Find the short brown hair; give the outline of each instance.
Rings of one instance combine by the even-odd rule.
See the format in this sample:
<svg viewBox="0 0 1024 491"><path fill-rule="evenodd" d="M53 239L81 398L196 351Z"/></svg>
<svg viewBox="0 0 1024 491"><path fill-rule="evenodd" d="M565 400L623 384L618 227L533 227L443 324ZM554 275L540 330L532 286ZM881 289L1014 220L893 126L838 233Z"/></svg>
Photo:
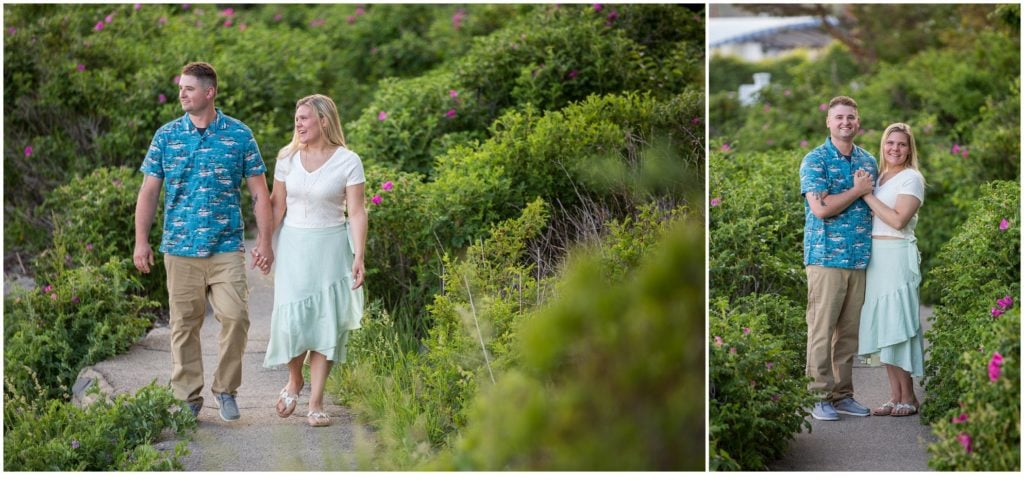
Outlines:
<svg viewBox="0 0 1024 491"><path fill-rule="evenodd" d="M835 106L840 105L845 105L856 109L858 108L857 104L854 99L847 96L837 96L829 101L828 108L830 109Z"/></svg>
<svg viewBox="0 0 1024 491"><path fill-rule="evenodd" d="M184 66L181 72L184 75L194 76L195 77L207 85L217 89L217 75L213 66L206 62L191 62Z"/></svg>

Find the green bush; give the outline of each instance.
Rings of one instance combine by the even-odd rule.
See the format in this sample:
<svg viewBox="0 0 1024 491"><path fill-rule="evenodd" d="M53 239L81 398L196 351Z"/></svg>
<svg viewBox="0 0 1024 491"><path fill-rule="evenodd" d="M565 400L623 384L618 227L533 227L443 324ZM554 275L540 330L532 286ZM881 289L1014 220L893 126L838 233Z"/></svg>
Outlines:
<svg viewBox="0 0 1024 491"><path fill-rule="evenodd" d="M353 334L353 363L347 366L340 382L346 387L341 392L366 419L378 428L381 451L390 455L388 461L400 469L415 466L447 442L448 438L465 424L465 406L472 398L482 380L492 380L494 371L507 362L500 359L508 356L511 337L509 325L539 302L530 265L524 265L522 259L527 241L538 234L547 222L546 205L538 199L524 209L522 216L492 227L489 239L469 247L463 259L444 257L443 289L428 307L433 326L422 344L422 354L401 338L387 333L394 326L388 315L376 313L370 317L369 329L364 328Z"/></svg>
<svg viewBox="0 0 1024 491"><path fill-rule="evenodd" d="M112 258L99 266L87 265L60 271L53 283L42 285L30 291L16 290L4 298L4 359L10 362L5 365L4 395L26 394L38 383L47 399L69 399L71 387L80 369L127 350L151 326L154 317L150 311L160 304L138 296L140 285L125 273L132 263L130 258Z"/></svg>
<svg viewBox="0 0 1024 491"><path fill-rule="evenodd" d="M770 463L784 455L794 434L805 428L810 431L810 424L806 419L814 398L806 388L810 378L805 376L804 344L797 342L798 332L806 332L801 309L797 304L781 296L742 297L738 305L731 305L725 297L715 300L711 313L709 336L710 344L709 382L711 389L709 401L710 441L709 469L718 471L765 470Z"/></svg>
<svg viewBox="0 0 1024 491"><path fill-rule="evenodd" d="M709 250L710 296L736 299L752 293L772 293L784 296L795 302L806 302L806 286L803 262L803 246L804 206L800 193L798 169L806 150L751 153L714 152L710 156L709 198L713 200L709 213Z"/></svg>
<svg viewBox="0 0 1024 491"><path fill-rule="evenodd" d="M87 265L98 266L113 258L118 260L132 257L134 250L134 220L137 195L142 182L142 174L132 169L121 167L101 167L83 178L57 188L50 193L36 215L49 219L53 233L51 246L34 259L34 275L37 284L56 284L58 275L66 269ZM163 271L163 256L158 250L161 238L163 217L162 201L158 206L149 239L155 253L156 265L149 275L139 274L130 260L125 263L124 275L133 277L143 285L142 295L155 300L165 307L167 303L166 276Z"/></svg>
<svg viewBox="0 0 1024 491"><path fill-rule="evenodd" d="M522 362L516 367L498 376L496 385L480 381L481 391L467 414L468 423L450 453L443 453L430 468L466 470L698 470L704 469L703 397L699 396L703 382L704 269L701 263L703 235L699 222L682 219L672 222L636 267L624 274L600 254L576 257L559 283L557 298L519 324L518 347Z"/></svg>
<svg viewBox="0 0 1024 491"><path fill-rule="evenodd" d="M567 208L580 201L581 194L614 207L622 217L628 215L632 206L655 199L680 200L695 194L703 181L703 139L692 120L700 116L703 100L697 92L687 91L664 102L635 93L595 96L542 116L533 107L507 113L492 125L492 136L480 145L457 146L436 159L436 178L426 183L417 173L406 173L372 165L367 165L367 188L384 199L379 206L370 205L372 232L368 240L368 252L388 266L369 271L372 284L383 285L381 293L392 306L402 298L429 298L437 289L442 268L439 259L445 251L461 250L485 235L487 224L518 215L526 204L539 197ZM395 188L390 192L381 191L382 183L391 180Z"/></svg>
<svg viewBox="0 0 1024 491"><path fill-rule="evenodd" d="M977 348L965 351L958 361L955 384L959 391L958 406L948 410L932 422L932 431L938 440L929 446L929 466L937 470L974 471L1020 471L1020 330L1019 299L1015 298L1013 307L997 319L989 319L978 337Z"/></svg>
<svg viewBox="0 0 1024 491"><path fill-rule="evenodd" d="M934 323L926 336L930 343L928 360L925 367L925 385L928 395L922 409L922 418L928 422L938 421L957 406L963 395L957 383L957 372L962 370L962 354L979 349L978 342L983 333L990 330L991 312L996 300L1020 291L1020 188L1017 182L995 181L984 186L980 197L971 206L967 220L948 243L944 245L936 261L938 265L923 280L940 294L939 302L934 311ZM1000 229L1001 220L1006 220L1008 227L1004 230Z"/></svg>
<svg viewBox="0 0 1024 491"><path fill-rule="evenodd" d="M701 81L701 65L695 62L694 39L681 40L677 33L663 27L653 32L665 35L664 39L647 34L645 44L676 58L646 60L643 46L629 38L627 34L638 34L635 27L621 29L616 22L606 26L606 18L583 6L553 6L533 13L487 36L474 40L474 46L453 64L421 77L382 84L382 89L350 128L356 150L368 161L402 170L431 173L433 159L452 144L483 137L481 130L508 110L531 106L554 111L593 94L615 93L628 90L649 90L661 97L667 97ZM621 14L645 25L653 21L644 11L672 13L678 12L686 33L701 25L681 8L660 6L632 6ZM681 66L670 62L677 58L686 63Z"/></svg>
<svg viewBox="0 0 1024 491"><path fill-rule="evenodd" d="M156 386L155 382L138 390L135 395L122 394L112 401L102 398L90 405L82 407L56 400L33 400L27 396L4 397L4 467L6 471L99 471L122 470L126 471L181 470L180 458L188 453L187 442L180 442L169 455L162 454L150 445L167 429L183 437L196 429L196 420L181 401L175 400L169 388Z"/></svg>

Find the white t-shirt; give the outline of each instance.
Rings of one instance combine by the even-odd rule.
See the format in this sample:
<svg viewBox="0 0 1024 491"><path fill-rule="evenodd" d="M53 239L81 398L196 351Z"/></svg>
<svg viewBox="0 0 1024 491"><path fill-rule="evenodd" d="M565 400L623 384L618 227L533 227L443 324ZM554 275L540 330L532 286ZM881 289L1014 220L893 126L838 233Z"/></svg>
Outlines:
<svg viewBox="0 0 1024 491"><path fill-rule="evenodd" d="M275 180L285 182L287 194L284 224L292 227L303 228L322 228L345 224L346 187L366 182L360 156L343 147L339 147L331 157L319 168L310 174L301 164L300 152L295 152L290 158L277 160L274 175Z"/></svg>
<svg viewBox="0 0 1024 491"><path fill-rule="evenodd" d="M924 178L919 172L908 167L894 175L882 185L875 188L873 192L874 196L887 206L894 209L899 195L909 195L917 197L922 206L924 201ZM918 219L917 212L900 231L884 223L876 214L873 218L872 227L872 235L897 237L904 239L915 238L914 232Z"/></svg>

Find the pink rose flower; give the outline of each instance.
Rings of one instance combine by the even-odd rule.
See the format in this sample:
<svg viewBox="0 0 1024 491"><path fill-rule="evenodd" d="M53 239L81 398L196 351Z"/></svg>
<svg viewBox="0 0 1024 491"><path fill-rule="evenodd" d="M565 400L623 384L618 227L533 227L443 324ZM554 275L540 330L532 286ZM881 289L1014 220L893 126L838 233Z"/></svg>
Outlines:
<svg viewBox="0 0 1024 491"><path fill-rule="evenodd" d="M378 195L374 195L371 200L371 202L375 205L379 205L382 203L383 199L379 194Z"/></svg>
<svg viewBox="0 0 1024 491"><path fill-rule="evenodd" d="M719 336L715 336L714 339L715 344L718 346L722 346L723 344L723 339Z"/></svg>
<svg viewBox="0 0 1024 491"><path fill-rule="evenodd" d="M387 191L391 191L394 187L394 185L392 181L387 181L382 184L382 190Z"/></svg>
<svg viewBox="0 0 1024 491"><path fill-rule="evenodd" d="M457 113L456 114L456 110L453 108L446 112L445 117L448 118L455 118Z"/></svg>
<svg viewBox="0 0 1024 491"><path fill-rule="evenodd" d="M710 204L712 207L719 206L721 203L721 198L717 197L710 199Z"/></svg>
<svg viewBox="0 0 1024 491"><path fill-rule="evenodd" d="M969 434L965 432L961 432L956 438L956 439L963 447L966 453L970 454L973 450L972 445L972 440Z"/></svg>
<svg viewBox="0 0 1024 491"><path fill-rule="evenodd" d="M32 155L33 151L33 147L31 146L26 146L24 149L24 153L25 157L29 157Z"/></svg>
<svg viewBox="0 0 1024 491"><path fill-rule="evenodd" d="M968 415L965 413L961 413L960 415L953 418L952 419L953 424L957 424L965 422L968 420Z"/></svg>
<svg viewBox="0 0 1024 491"><path fill-rule="evenodd" d="M1008 229L1010 225L1010 224L1005 218L1003 219L1002 219L999 225L999 230L1004 231Z"/></svg>
<svg viewBox="0 0 1024 491"><path fill-rule="evenodd" d="M383 121L387 119L388 117L388 113L384 111L380 111L378 114L378 118L376 118L380 121Z"/></svg>
<svg viewBox="0 0 1024 491"><path fill-rule="evenodd" d="M1003 357L999 352L995 352L992 357L988 365L988 369L989 377L991 382L995 382L999 378L1001 374L1001 370L1004 363Z"/></svg>

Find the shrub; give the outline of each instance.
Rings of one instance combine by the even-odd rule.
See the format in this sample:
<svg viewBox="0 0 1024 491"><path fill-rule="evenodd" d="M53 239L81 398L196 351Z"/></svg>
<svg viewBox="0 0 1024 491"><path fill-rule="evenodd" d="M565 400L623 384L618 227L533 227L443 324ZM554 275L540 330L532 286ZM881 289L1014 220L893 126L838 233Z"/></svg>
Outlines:
<svg viewBox="0 0 1024 491"><path fill-rule="evenodd" d="M710 160L709 196L713 201L709 213L709 250L710 296L736 299L752 293L775 293L797 302L806 301L806 285L804 276L802 239L804 220L804 206L800 193L798 169L806 150L790 150L759 153L711 153Z"/></svg>
<svg viewBox="0 0 1024 491"><path fill-rule="evenodd" d="M155 382L138 390L135 395L122 394L112 401L103 398L83 408L57 400L33 400L25 396L4 397L4 468L8 471L119 471L182 470L180 458L188 453L187 442L180 442L169 455L161 454L150 445L167 429L183 437L196 429L196 421L181 401L175 400L169 388L156 386Z"/></svg>
<svg viewBox="0 0 1024 491"><path fill-rule="evenodd" d="M962 365L962 354L977 350L984 333L991 329L991 312L996 300L1020 291L1020 187L1016 182L996 181L983 186L981 196L971 206L967 220L940 252L935 269L923 279L940 293L940 304L935 308L933 326L926 335L930 343L928 359L925 368L925 385L928 396L922 408L922 420L936 422L956 407L964 395L957 383L959 371L967 368ZM1007 220L1008 228L1000 229L1001 220Z"/></svg>
<svg viewBox="0 0 1024 491"><path fill-rule="evenodd" d="M530 266L522 263L526 241L540 232L547 220L546 205L538 199L525 208L521 217L493 226L489 238L469 247L463 260L444 257L443 289L429 307L432 325L419 353L398 336L393 337L382 332L391 323L387 315L377 314L371 317L370 330L361 330L353 334L353 364L347 366L341 382L348 399L379 431L382 449L399 468L415 466L447 442L449 436L465 424L465 406L475 393L480 380L490 380L509 352L511 322L539 302Z"/></svg>
<svg viewBox="0 0 1024 491"><path fill-rule="evenodd" d="M930 467L937 470L978 471L1020 471L1020 322L1019 307L1015 306L1003 316L988 321L987 329L980 331L976 349L971 349L961 354L956 373L955 385L959 391L958 406L949 409L933 421L932 430L938 441L929 445Z"/></svg>
<svg viewBox="0 0 1024 491"><path fill-rule="evenodd" d="M599 255L586 255L573 260L559 283L556 299L520 323L517 346L522 362L499 377L494 385L480 381L481 391L467 414L467 425L452 450L431 464L431 468L469 470L699 470L704 468L703 398L697 396L703 384L704 269L701 263L703 236L699 223L684 219L673 221L636 267L624 274Z"/></svg>
<svg viewBox="0 0 1024 491"><path fill-rule="evenodd" d="M382 205L370 207L372 230L367 243L370 254L385 260L388 267L369 272L371 281L387 289L382 293L392 306L401 298L428 298L438 288L441 265L438 260L444 251L461 249L485 235L487 224L518 215L526 204L538 197L568 208L584 195L609 206L621 216L629 215L632 206L654 199L677 200L693 195L703 181L703 140L691 120L699 116L703 102L698 93L688 91L665 102L637 94L595 96L542 116L533 108L507 113L493 125L491 138L479 145L457 146L436 159L436 178L426 183L418 174L400 172L372 165L367 165L368 188L382 196ZM388 179L395 185L392 192L375 191ZM611 181L597 177L601 174L618 177ZM384 280L373 278L377 270Z"/></svg>
<svg viewBox="0 0 1024 491"><path fill-rule="evenodd" d="M134 251L134 222L137 194L142 182L142 174L132 169L121 167L101 167L83 178L57 188L50 193L37 214L48 219L52 225L53 235L50 247L34 260L36 284L56 284L58 275L66 269L85 265L98 266L112 259L131 259ZM161 201L158 206L149 239L157 263L148 276L139 274L130 260L125 263L124 275L135 277L143 286L142 295L158 301L164 307L167 303L166 277L163 271L163 256L158 252L162 231L163 214Z"/></svg>
<svg viewBox="0 0 1024 491"><path fill-rule="evenodd" d="M709 335L710 341L709 382L711 389L709 401L709 443L710 447L709 470L765 470L770 463L784 455L794 434L805 428L810 432L810 424L806 419L814 398L806 388L809 378L804 375L804 345L795 341L796 334L805 326L799 306L784 297L775 296L757 297L743 297L739 305L733 306L724 298L716 299L711 315Z"/></svg>
<svg viewBox="0 0 1024 491"><path fill-rule="evenodd" d="M665 28L658 30L666 39L649 35L644 43L681 59L687 58L685 66L693 68L689 73L676 75L681 68L667 60L646 60L641 46L631 40L617 24L605 25L605 17L594 13L592 8L579 6L555 6L536 12L489 35L476 40L472 49L451 65L421 77L382 84L382 89L350 128L353 141L360 142L357 150L367 160L407 171L430 173L432 160L453 142L445 141L462 142L484 137L479 131L507 111L531 105L548 110L556 110L594 94L605 94L631 90L650 90L660 97L668 97L699 81L700 65L679 53L693 55L693 47ZM634 6L621 15L639 16L647 9L683 12L681 8L658 6ZM696 21L688 15L681 17L685 26L692 26ZM388 113L382 122L382 112Z"/></svg>
<svg viewBox="0 0 1024 491"><path fill-rule="evenodd" d="M127 276L126 271L132 260L112 258L99 266L87 265L60 271L54 282L29 291L21 290L5 297L4 316L4 360L18 360L5 366L4 394L24 394L38 383L48 399L66 399L70 397L70 388L80 369L127 350L152 324L153 315L148 311L160 304L137 296L140 290L138 282Z"/></svg>

